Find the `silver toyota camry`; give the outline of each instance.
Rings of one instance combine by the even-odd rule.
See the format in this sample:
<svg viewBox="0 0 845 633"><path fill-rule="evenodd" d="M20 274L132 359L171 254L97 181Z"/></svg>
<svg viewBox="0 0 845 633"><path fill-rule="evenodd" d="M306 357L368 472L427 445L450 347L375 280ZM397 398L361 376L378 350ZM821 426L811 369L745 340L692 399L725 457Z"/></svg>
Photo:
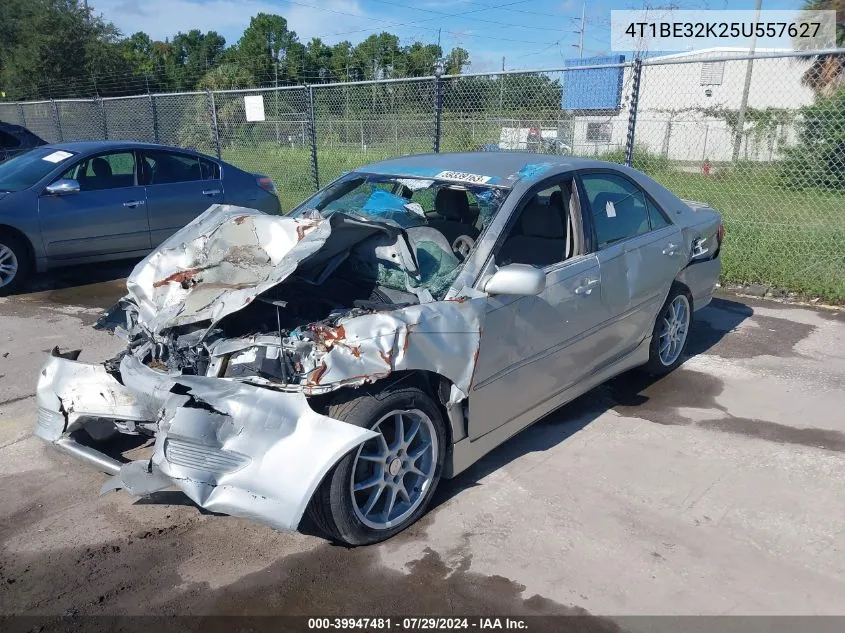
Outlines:
<svg viewBox="0 0 845 633"><path fill-rule="evenodd" d="M54 350L39 376L37 436L111 474L102 488L140 495L175 487L204 509L252 518L281 530L296 530L306 512L328 537L354 545L387 539L420 518L441 479L455 476L526 426L620 372L639 367L654 374L668 373L682 362L694 312L709 303L720 271L719 254L724 234L719 214L706 205L682 200L643 173L615 164L566 157L511 153L415 155L364 166L337 179L285 217L217 204L172 236L135 268L127 283L127 295L98 322L127 341L125 351L101 365L79 362L79 351ZM117 433L155 437L149 458L133 461L108 453L106 440Z"/></svg>

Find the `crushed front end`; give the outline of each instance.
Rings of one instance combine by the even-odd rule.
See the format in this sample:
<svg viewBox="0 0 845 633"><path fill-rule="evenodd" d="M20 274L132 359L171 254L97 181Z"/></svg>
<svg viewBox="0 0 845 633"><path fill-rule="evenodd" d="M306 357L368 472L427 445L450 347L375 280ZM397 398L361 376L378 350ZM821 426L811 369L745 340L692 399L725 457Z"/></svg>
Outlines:
<svg viewBox="0 0 845 633"><path fill-rule="evenodd" d="M461 408L468 392L480 340L483 301L469 295L447 301L431 295L432 284L423 284L418 264L420 248L432 248L424 231L413 241L403 229L344 216L284 218L233 207L214 207L172 237L137 266L127 282L128 295L99 322L126 341L126 350L102 364L88 364L55 350L42 369L37 388L38 419L35 431L37 436L113 475L102 488L143 495L175 486L207 510L255 519L279 529L295 530L312 495L324 476L346 453L376 435L373 431L325 416L314 403L329 392L374 382L403 371L426 370L444 377L444 407ZM122 463L95 447L116 433L154 438L152 458ZM447 280L457 266L450 251L437 273Z"/></svg>

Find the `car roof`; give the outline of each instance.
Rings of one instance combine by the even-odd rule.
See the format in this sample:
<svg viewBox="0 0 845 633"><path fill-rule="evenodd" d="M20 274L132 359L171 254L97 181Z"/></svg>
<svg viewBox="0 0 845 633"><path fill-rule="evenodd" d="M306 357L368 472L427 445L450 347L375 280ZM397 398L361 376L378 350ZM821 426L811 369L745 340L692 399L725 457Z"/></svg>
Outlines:
<svg viewBox="0 0 845 633"><path fill-rule="evenodd" d="M50 148L61 149L77 152L85 153L93 151L126 148L141 149L150 149L167 150L195 154L200 153L191 149L165 145L127 140L95 140L93 141L77 141L58 143L52 143L46 146Z"/></svg>
<svg viewBox="0 0 845 633"><path fill-rule="evenodd" d="M443 153L413 155L389 159L360 167L355 171L367 173L413 177L425 177L430 178L443 171L452 171L489 177L488 184L506 185L516 180L531 181L559 173L575 169L594 168L620 168L620 164L569 156L538 154L537 153L501 151L493 152Z"/></svg>

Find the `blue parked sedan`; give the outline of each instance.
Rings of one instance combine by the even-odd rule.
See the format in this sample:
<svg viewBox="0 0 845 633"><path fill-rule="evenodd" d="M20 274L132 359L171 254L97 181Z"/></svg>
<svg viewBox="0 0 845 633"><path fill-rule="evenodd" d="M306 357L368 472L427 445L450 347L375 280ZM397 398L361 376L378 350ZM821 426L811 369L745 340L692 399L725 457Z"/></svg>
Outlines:
<svg viewBox="0 0 845 633"><path fill-rule="evenodd" d="M248 173L222 161L188 150L152 144L114 141L92 141L65 143L42 146L0 164L0 297L13 292L31 270L41 271L66 265L143 256L216 202L253 208L271 214L282 213L273 182L266 176Z"/></svg>

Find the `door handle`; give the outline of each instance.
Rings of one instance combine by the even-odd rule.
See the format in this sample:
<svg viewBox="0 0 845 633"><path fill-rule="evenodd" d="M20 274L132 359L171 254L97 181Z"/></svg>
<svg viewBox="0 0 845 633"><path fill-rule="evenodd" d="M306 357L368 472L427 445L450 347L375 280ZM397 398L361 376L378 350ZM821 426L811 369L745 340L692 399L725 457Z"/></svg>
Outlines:
<svg viewBox="0 0 845 633"><path fill-rule="evenodd" d="M670 243L662 250L662 254L669 256L675 256L678 252L678 246L672 243Z"/></svg>
<svg viewBox="0 0 845 633"><path fill-rule="evenodd" d="M136 208L137 206L141 206L145 204L145 201L141 200L137 200L135 201L130 201L123 203L123 206L129 208Z"/></svg>
<svg viewBox="0 0 845 633"><path fill-rule="evenodd" d="M599 285L599 279L584 279L581 284L575 288L575 294L583 295L587 295L591 294L593 288Z"/></svg>
<svg viewBox="0 0 845 633"><path fill-rule="evenodd" d="M208 190L203 190L202 193L203 195L210 196L218 195L222 192L218 189L212 189Z"/></svg>

